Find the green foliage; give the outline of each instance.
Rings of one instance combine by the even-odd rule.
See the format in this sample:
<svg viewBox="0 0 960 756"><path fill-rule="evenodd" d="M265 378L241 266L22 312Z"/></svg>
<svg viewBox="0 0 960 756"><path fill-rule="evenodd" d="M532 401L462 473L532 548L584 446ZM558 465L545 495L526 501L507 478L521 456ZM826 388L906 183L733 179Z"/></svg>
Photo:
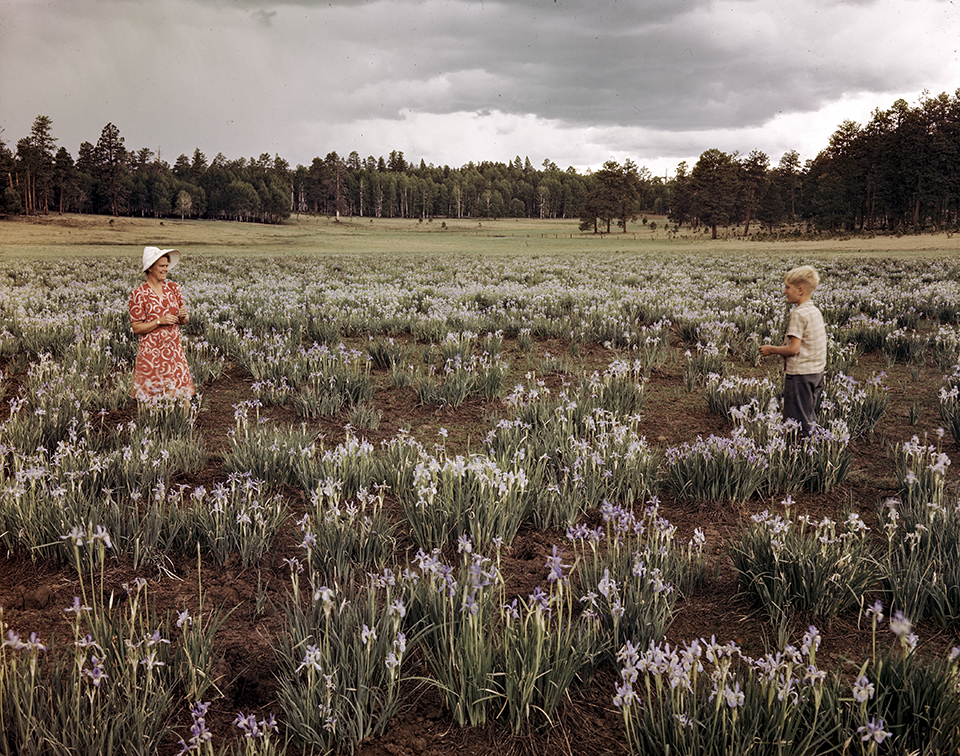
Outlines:
<svg viewBox="0 0 960 756"><path fill-rule="evenodd" d="M423 618L424 628L422 647L433 680L458 725L479 726L502 714L515 733L528 726L551 725L558 706L582 669L590 663L597 649L592 621L578 618L565 576L554 551L555 564L547 593L537 586L532 596L507 603L503 578L496 561L473 552L472 543L466 538L460 540L461 562L450 570L440 563L435 552L429 555L421 552L417 560L420 573L413 589L413 609Z"/></svg>
<svg viewBox="0 0 960 756"><path fill-rule="evenodd" d="M864 611L872 623L873 653L861 666L844 719L845 729L852 734L855 728L870 754L881 752L876 746L883 744L883 752L924 754L930 756L955 748L960 731L960 694L957 687L960 648L953 648L947 657L936 655L920 660L915 652L918 641L911 621L902 611L894 611L889 623L889 629L894 638L885 652L877 654L877 629L884 617L882 604L878 601Z"/></svg>
<svg viewBox="0 0 960 756"><path fill-rule="evenodd" d="M852 460L849 432L845 423L838 419L830 419L828 425L816 425L808 438L802 439L798 436L798 423L792 419L784 420L777 402L772 401L764 412L755 399L743 406L730 408L729 413L735 424L734 436L746 436L757 444L766 466L758 490L764 497L804 490L827 492L846 479ZM692 467L695 474L702 475L700 467Z"/></svg>
<svg viewBox="0 0 960 756"><path fill-rule="evenodd" d="M111 546L111 538L103 527L75 527L67 537L80 578L82 594L67 611L72 620L73 644L63 647L43 645L34 633L26 642L5 623L0 611L0 633L5 634L0 654L0 752L7 754L90 753L155 755L171 732L180 694L200 698L214 683L213 666L216 661L214 637L226 617L219 615L190 617L186 611L180 614L174 630L172 617L158 618L149 599L146 580L138 578L133 585L124 585L127 595L124 601L104 590L105 553Z"/></svg>
<svg viewBox="0 0 960 756"><path fill-rule="evenodd" d="M529 498L524 495L530 481L520 459L502 468L495 460L482 455L458 456L439 459L428 456L414 463L412 489L397 491L404 513L416 542L425 549L440 548L451 543L462 533L468 533L475 544L485 548L494 543L511 544L520 525L529 513Z"/></svg>
<svg viewBox="0 0 960 756"><path fill-rule="evenodd" d="M767 407L772 399L780 397L780 389L768 378L757 378L733 376L725 377L716 373L711 373L706 376L705 393L708 407L714 412L730 420L730 410L748 404L754 399L760 407Z"/></svg>
<svg viewBox="0 0 960 756"><path fill-rule="evenodd" d="M952 373L944 377L944 384L941 388L938 395L938 408L941 419L955 441L960 444L960 363L952 367Z"/></svg>
<svg viewBox="0 0 960 756"><path fill-rule="evenodd" d="M583 512L600 506L604 500L631 501L655 495L658 486L657 469L660 458L639 434L639 409L642 404L643 380L628 363L618 363L609 370L575 386L569 385L555 398L540 380L529 386L518 385L505 401L514 409L515 419L499 421L487 440L491 455L506 462L521 461L527 469L533 518L543 527L571 526Z"/></svg>
<svg viewBox="0 0 960 756"><path fill-rule="evenodd" d="M666 468L664 474L667 484L680 500L721 500L735 502L743 502L750 498L763 483L768 463L763 455L763 450L750 438L741 432L735 432L729 439L712 435L705 439L699 437L693 444L685 442L678 447L668 448L665 453Z"/></svg>
<svg viewBox="0 0 960 756"><path fill-rule="evenodd" d="M629 158L622 166L615 161L606 161L602 168L593 174L593 187L585 196L579 212L581 231L600 230L610 233L612 221L616 220L619 227L626 233L629 222L635 221L638 213L642 186L639 172L636 165Z"/></svg>
<svg viewBox="0 0 960 756"><path fill-rule="evenodd" d="M960 508L946 500L946 481L950 459L938 445L926 445L914 436L911 441L896 445L895 455L900 497L886 502L883 524L888 540L884 581L891 606L916 619L932 616L944 623L951 623L960 617Z"/></svg>
<svg viewBox="0 0 960 756"><path fill-rule="evenodd" d="M375 494L361 488L354 498L345 500L341 494L342 482L330 477L317 486L311 494L310 509L299 524L304 536L303 544L308 553L307 567L318 574L328 576L333 581L344 582L356 566L371 570L384 568L392 557L396 542L395 532L396 526L387 515L384 505L385 488L380 487Z"/></svg>
<svg viewBox="0 0 960 756"><path fill-rule="evenodd" d="M287 509L281 497L266 495L263 482L254 479L248 474L243 476L235 474L228 477L226 484L218 483L209 494L202 488L195 489L190 497L190 507L185 507L191 530L185 543L196 543L204 553L208 553L221 565L235 557L244 569L251 567L270 549L287 517Z"/></svg>
<svg viewBox="0 0 960 756"><path fill-rule="evenodd" d="M364 739L382 732L400 705L400 685L406 676L404 665L408 652L404 601L389 584L372 579L359 584L353 581L322 583L320 575L310 569L308 593L302 592L297 564L293 564L291 589L283 605L284 629L276 653L280 668L280 700L289 736L304 746L328 753L357 747Z"/></svg>
<svg viewBox="0 0 960 756"><path fill-rule="evenodd" d="M670 220L685 221L688 214L712 229L712 237L717 238L717 227L729 225L735 213L740 178L735 160L729 155L717 149L710 149L703 152L688 178L678 175L677 180L682 186L680 190L682 201L672 211Z"/></svg>
<svg viewBox="0 0 960 756"><path fill-rule="evenodd" d="M697 340L695 353L688 350L686 354L686 362L684 375L685 385L688 391L693 391L697 386L702 385L713 375L721 377L725 376L727 371L725 360L728 350L728 345L719 346L712 342L704 343Z"/></svg>
<svg viewBox="0 0 960 756"><path fill-rule="evenodd" d="M272 488L286 484L298 483L300 471L315 452L314 434L295 428L274 428L260 421L259 402L243 402L238 405L235 413L236 425L230 436L230 449L224 456L225 467L228 472L247 473L264 482ZM248 418L251 408L255 413L254 419Z"/></svg>
<svg viewBox="0 0 960 756"><path fill-rule="evenodd" d="M889 401L887 390L883 383L886 374L880 373L861 383L840 371L827 381L818 401L817 412L817 422L824 427L836 421L842 422L847 426L851 439L858 439L872 434L875 427L885 412Z"/></svg>
<svg viewBox="0 0 960 756"><path fill-rule="evenodd" d="M732 547L731 556L743 590L760 604L777 628L780 644L784 643L792 622L798 615L828 622L844 611L859 604L863 595L880 576L880 567L871 552L867 526L854 512L840 525L826 518L817 523L804 514L793 520L790 511L791 500L787 498L785 515L775 515L766 510L752 519Z"/></svg>
<svg viewBox="0 0 960 756"><path fill-rule="evenodd" d="M815 627L811 627L800 650L791 646L757 659L748 658L735 644L720 645L716 640L687 642L683 647L662 643L645 649L627 642L617 656L622 665L614 703L622 712L631 753L729 754L734 753L777 754L781 756L829 752L838 738L837 706L841 698L837 678L829 680L816 666L816 651L821 639Z"/></svg>
<svg viewBox="0 0 960 756"><path fill-rule="evenodd" d="M458 340L453 334L449 334L441 346L442 367L438 372L431 364L429 374L415 378L414 386L421 404L451 407L457 407L470 398L490 400L499 396L504 388L509 365L496 354L485 351L481 354L473 354L472 333Z"/></svg>
<svg viewBox="0 0 960 756"><path fill-rule="evenodd" d="M607 503L600 508L604 526L593 529L580 525L568 528L567 537L573 546L574 560L572 571L577 578L575 596L586 615L595 621L598 634L597 651L613 660L615 651L628 641L642 648L659 642L672 621L675 603L685 595L690 595L703 579L707 558L702 530L697 529L692 539L684 545L677 540L675 528L660 515L657 501L652 499L639 518L628 508ZM553 557L547 560L554 572L560 575L562 565L555 547Z"/></svg>
<svg viewBox="0 0 960 756"><path fill-rule="evenodd" d="M905 362L909 364L924 364L928 349L928 338L924 335L900 327L886 335L882 349L884 355L889 366L901 362Z"/></svg>

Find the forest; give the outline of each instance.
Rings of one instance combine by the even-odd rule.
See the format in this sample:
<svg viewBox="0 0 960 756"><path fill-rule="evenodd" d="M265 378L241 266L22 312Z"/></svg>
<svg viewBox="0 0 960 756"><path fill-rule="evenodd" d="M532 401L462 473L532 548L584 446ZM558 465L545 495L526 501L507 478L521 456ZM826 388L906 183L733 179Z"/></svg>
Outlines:
<svg viewBox="0 0 960 756"><path fill-rule="evenodd" d="M381 218L578 218L581 230L597 233L626 232L630 224L647 215L666 216L676 229L685 224L716 236L719 228L775 232L788 228L813 232L914 232L957 229L960 200L960 89L952 95L924 93L914 107L899 99L887 110L876 109L869 123L842 122L818 156L802 164L796 150L787 151L775 165L763 151L725 152L716 148L706 149L693 167L681 162L673 176L655 176L632 161L609 161L596 171L563 170L548 158L538 168L518 156L511 162L472 161L458 168L408 160L402 151L392 150L387 157L362 157L354 150L344 159L335 150L295 168L279 155L229 159L219 152L211 161L197 148L191 157L181 153L172 166L148 148L128 149L118 127L108 122L96 143L82 142L75 158L54 136L52 119L37 115L30 133L11 146L0 139L0 175L5 178L0 199L0 214L85 213L163 218L170 217L278 223L294 214Z"/></svg>

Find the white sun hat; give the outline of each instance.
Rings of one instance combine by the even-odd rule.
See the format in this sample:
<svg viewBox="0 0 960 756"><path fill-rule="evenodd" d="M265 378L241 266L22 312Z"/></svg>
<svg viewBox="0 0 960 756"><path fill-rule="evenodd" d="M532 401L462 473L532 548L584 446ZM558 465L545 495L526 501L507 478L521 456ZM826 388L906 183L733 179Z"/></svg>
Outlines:
<svg viewBox="0 0 960 756"><path fill-rule="evenodd" d="M169 263L168 270L172 269L176 266L180 259L181 255L180 251L176 249L163 249L153 246L146 246L143 251L142 264L142 269L145 273L159 259L166 254L169 258Z"/></svg>

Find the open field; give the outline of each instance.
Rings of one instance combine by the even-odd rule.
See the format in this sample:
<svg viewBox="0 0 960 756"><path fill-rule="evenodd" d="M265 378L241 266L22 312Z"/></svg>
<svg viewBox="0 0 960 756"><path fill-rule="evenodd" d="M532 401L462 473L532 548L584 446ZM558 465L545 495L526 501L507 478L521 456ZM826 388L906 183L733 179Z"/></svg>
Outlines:
<svg viewBox="0 0 960 756"><path fill-rule="evenodd" d="M322 254L326 255L347 254L506 254L511 255L581 253L599 251L717 254L748 252L790 257L866 255L939 257L960 252L960 235L947 234L768 242L748 241L733 235L715 241L686 229L672 238L667 234L665 217L649 217L659 227L653 232L639 222L630 225L626 234L616 232L600 236L579 232L577 220L473 219L430 220L347 218L338 223L327 217L299 216L279 226L226 222L161 220L82 215L48 216L27 219L12 218L0 223L0 249L9 254L40 257L63 254L64 249L81 248L87 254L123 254L149 243L163 247L184 246L199 254Z"/></svg>
<svg viewBox="0 0 960 756"><path fill-rule="evenodd" d="M955 658L937 666L960 641L960 529L954 460L960 426L954 369L960 359L960 236L940 236L779 242L670 238L636 224L636 234L580 235L572 221L420 221L295 219L281 226L53 216L0 222L0 508L2 633L37 634L47 650L3 644L0 707L7 751L27 753L31 736L96 741L107 728L80 723L111 721L128 736L150 718L157 731L140 737L159 753L179 753L202 700L217 753L356 751L361 754L614 753L671 747L695 753L758 752L814 753L956 752L960 737ZM192 406L139 410L129 397L130 364L136 352L125 309L144 244L182 249L179 280L193 315L183 337L201 396ZM780 363L757 355L759 343L779 340L784 323L781 272L802 262L817 266L824 280L816 295L829 326L831 387L820 411L826 433L801 453L790 452L767 402L779 392ZM675 647L735 643L737 661L711 697L715 658L683 697L652 661L634 682L638 697L624 724L624 643L657 650L666 665ZM55 722L38 712L56 707L30 681L28 657L73 683L48 687L78 711ZM272 742L241 738L237 712L280 724ZM751 661L793 644L764 684ZM892 739L863 740L858 728L880 718ZM801 647L812 623L823 637L814 659ZM36 700L35 730L10 699ZM875 689L862 703L852 685L862 674ZM910 630L888 622L894 608L913 620ZM72 644L89 632L101 655ZM94 655L109 677L93 689ZM750 417L727 413L756 398ZM77 595L92 611L66 613ZM766 721L764 735L749 734L747 722ZM790 743L776 721L797 728ZM883 621L867 609L882 601Z"/></svg>

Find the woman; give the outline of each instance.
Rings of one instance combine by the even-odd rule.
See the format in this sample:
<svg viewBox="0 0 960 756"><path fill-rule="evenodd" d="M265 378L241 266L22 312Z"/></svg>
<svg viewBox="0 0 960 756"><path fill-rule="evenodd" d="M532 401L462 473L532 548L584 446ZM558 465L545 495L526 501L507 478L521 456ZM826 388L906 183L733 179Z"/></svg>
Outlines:
<svg viewBox="0 0 960 756"><path fill-rule="evenodd" d="M142 267L147 279L131 293L129 309L133 332L140 339L134 372L133 395L140 401L148 401L160 398L179 398L193 396L195 390L181 341L179 325L188 323L189 317L178 283L167 281L167 274L180 261L180 252L175 249L162 250L148 245L143 252Z"/></svg>

